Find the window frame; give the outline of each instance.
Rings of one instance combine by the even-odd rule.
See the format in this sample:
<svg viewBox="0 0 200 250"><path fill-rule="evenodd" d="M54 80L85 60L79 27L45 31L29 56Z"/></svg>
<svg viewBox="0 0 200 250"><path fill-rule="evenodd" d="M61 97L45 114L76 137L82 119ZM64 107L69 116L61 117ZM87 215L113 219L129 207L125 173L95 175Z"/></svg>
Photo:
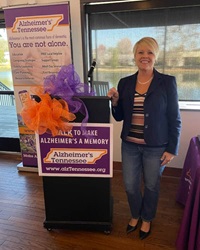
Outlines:
<svg viewBox="0 0 200 250"><path fill-rule="evenodd" d="M5 20L3 11L0 9L0 28L5 28Z"/></svg>

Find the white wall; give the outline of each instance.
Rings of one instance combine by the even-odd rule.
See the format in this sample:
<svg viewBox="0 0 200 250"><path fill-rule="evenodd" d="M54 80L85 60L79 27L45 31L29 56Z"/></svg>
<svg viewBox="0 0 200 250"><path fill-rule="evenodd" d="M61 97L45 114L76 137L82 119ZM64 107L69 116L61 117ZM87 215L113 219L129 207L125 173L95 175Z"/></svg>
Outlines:
<svg viewBox="0 0 200 250"><path fill-rule="evenodd" d="M182 123L182 129L180 146L179 155L171 162L170 167L183 168L184 161L187 151L190 140L193 136L200 134L200 111L193 111L181 111ZM82 43L81 28L80 5L80 0L69 0L70 4L71 19L72 37L73 58L74 66L75 64L75 69L79 75L82 80L83 79ZM64 0L58 0L60 1L52 0L0 0L0 7L6 7L26 5L35 4L45 4L58 3L67 2ZM121 161L121 142L120 138L121 126L121 122L119 123L115 122L111 117L111 121L114 125L114 161Z"/></svg>
<svg viewBox="0 0 200 250"><path fill-rule="evenodd" d="M185 158L190 141L192 137L200 134L200 111L193 111L189 110L191 111L181 111L182 125L182 130L181 135L180 146L179 155L175 157L173 161L167 166L177 168L182 168L184 163ZM121 161L121 153L120 155L121 147L121 142L119 138L122 124L121 122L119 123L115 121L111 117L111 121L114 125L114 157L113 155L114 161Z"/></svg>
<svg viewBox="0 0 200 250"><path fill-rule="evenodd" d="M185 158L187 153L187 151L191 138L200 134L200 111L181 111L182 125L182 130L181 135L180 146L179 155L171 162L170 166L173 167L182 168L184 163Z"/></svg>

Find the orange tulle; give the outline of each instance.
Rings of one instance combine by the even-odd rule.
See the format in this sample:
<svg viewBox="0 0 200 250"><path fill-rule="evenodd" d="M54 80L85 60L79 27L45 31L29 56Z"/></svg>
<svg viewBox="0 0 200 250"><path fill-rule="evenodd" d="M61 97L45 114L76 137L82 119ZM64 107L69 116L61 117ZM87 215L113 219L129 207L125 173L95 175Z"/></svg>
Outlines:
<svg viewBox="0 0 200 250"><path fill-rule="evenodd" d="M75 120L76 116L73 113L69 112L68 103L62 99L58 99L53 98L47 93L43 94L41 88L37 90L37 95L40 99L40 102L36 102L35 100L30 97L28 97L26 102L21 112L22 117L24 122L28 128L34 131L39 134L42 134L46 132L51 132L52 136L58 135L59 131L65 132L71 130L73 126L68 122Z"/></svg>

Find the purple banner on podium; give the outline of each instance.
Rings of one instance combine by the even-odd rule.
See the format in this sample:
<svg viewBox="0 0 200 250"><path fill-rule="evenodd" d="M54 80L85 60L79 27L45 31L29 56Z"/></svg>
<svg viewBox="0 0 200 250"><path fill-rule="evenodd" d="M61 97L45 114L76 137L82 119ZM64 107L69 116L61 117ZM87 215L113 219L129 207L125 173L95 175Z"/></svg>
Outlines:
<svg viewBox="0 0 200 250"><path fill-rule="evenodd" d="M113 129L112 124L88 124L83 128L79 123L73 125L72 130L64 133L60 133L60 135L53 137L49 134L36 135L36 139L38 160L38 167L39 175L44 176L63 176L96 177L113 177L113 138L112 133Z"/></svg>

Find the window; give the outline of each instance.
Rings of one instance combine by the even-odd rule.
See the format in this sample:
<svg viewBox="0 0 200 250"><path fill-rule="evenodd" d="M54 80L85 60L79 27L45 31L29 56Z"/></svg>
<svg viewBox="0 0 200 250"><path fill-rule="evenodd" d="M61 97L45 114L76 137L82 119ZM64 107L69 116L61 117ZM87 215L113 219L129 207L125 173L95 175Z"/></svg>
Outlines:
<svg viewBox="0 0 200 250"><path fill-rule="evenodd" d="M120 78L134 73L137 69L134 64L133 57L132 48L136 41L145 36L152 36L158 41L160 48L160 54L155 66L158 71L176 76L178 88L179 101L200 101L200 18L200 5L198 6L188 6L178 7L176 6L164 8L139 9L122 11L113 11L109 10L99 11L97 6L96 12L91 10L88 5L86 9L88 24L88 35L90 43L90 58L93 59L95 58L97 63L93 75L94 81L108 81L110 87L116 86Z"/></svg>
<svg viewBox="0 0 200 250"><path fill-rule="evenodd" d="M6 29L0 27L0 45L1 43L0 50L0 90L13 90L13 86L11 69L9 53L7 38Z"/></svg>
<svg viewBox="0 0 200 250"><path fill-rule="evenodd" d="M13 85L11 69L8 44L7 38L7 34L6 32L4 16L2 11L0 11L0 45L1 43L0 50L0 91L7 90L13 90Z"/></svg>

